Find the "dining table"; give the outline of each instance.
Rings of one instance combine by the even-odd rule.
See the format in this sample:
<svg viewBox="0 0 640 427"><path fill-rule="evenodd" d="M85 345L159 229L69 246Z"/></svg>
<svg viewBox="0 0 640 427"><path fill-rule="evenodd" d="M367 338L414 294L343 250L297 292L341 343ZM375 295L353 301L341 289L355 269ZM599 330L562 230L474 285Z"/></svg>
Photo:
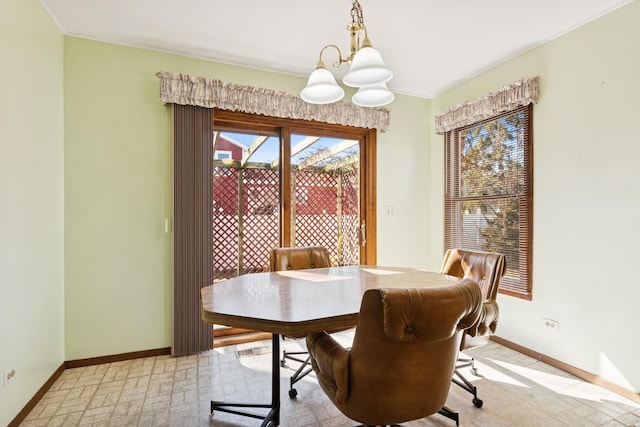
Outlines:
<svg viewBox="0 0 640 427"><path fill-rule="evenodd" d="M460 278L418 268L355 265L335 267L245 274L201 288L201 316L203 321L208 323L268 332L272 334L272 346L271 399L267 403L211 401L211 416L217 411L250 417L262 420L261 426L278 427L280 420L280 367L279 360L280 336L303 337L312 332L329 331L356 326L362 297L367 289L386 288L416 288L453 286L460 282Z"/></svg>

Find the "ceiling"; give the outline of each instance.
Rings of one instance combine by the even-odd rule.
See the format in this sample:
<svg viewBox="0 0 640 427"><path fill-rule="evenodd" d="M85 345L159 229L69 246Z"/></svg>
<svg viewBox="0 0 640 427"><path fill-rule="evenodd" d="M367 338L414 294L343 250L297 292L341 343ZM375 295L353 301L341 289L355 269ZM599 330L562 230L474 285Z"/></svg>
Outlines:
<svg viewBox="0 0 640 427"><path fill-rule="evenodd" d="M155 0L40 0L48 12L66 35L190 56L225 63L307 77L315 68L320 51L326 44L336 44L347 56L349 48L349 37L346 27L351 20L351 1L344 0ZM633 0L454 0L361 0L364 20L372 43L381 53L387 66L394 71L394 77L389 83L389 88L396 93L431 98L521 53L556 38ZM329 70L337 57L337 52L329 48L322 57ZM344 64L335 74L340 79L347 70Z"/></svg>

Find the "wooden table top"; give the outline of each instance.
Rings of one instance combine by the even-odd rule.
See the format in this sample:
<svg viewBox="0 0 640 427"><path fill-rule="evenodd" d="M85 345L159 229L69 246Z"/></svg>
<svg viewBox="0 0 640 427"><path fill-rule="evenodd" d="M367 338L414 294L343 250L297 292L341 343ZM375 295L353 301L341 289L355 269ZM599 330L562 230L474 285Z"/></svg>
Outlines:
<svg viewBox="0 0 640 427"><path fill-rule="evenodd" d="M401 288L449 286L459 283L460 278L419 269L387 267L357 266L346 266L307 270L285 271L244 275L208 286L201 290L202 318L205 322L229 326L247 328L290 336L303 336L311 332L351 327L356 325L362 297L366 290L374 288Z"/></svg>

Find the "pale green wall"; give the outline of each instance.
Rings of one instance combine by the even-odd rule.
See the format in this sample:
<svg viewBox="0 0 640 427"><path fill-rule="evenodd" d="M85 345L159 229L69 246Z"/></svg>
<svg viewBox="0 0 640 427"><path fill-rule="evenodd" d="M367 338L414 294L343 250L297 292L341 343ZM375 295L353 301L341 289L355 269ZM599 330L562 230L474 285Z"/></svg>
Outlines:
<svg viewBox="0 0 640 427"><path fill-rule="evenodd" d="M440 263L430 264L431 255L429 241L434 240L442 241L442 235L429 233L429 225L432 212L428 195L431 184L430 179L431 170L429 166L430 162L429 140L432 124L430 109L430 101L414 97L396 95L396 100L390 105L392 130L386 134L378 133L377 180L378 211L377 234L378 265L432 268L439 269ZM393 206L394 216L388 216L386 212L388 206Z"/></svg>
<svg viewBox="0 0 640 427"><path fill-rule="evenodd" d="M636 1L604 17L493 69L434 99L432 106L435 115L448 107L484 95L524 76L540 75L541 89L539 102L534 108L534 206L533 301L529 302L503 296L499 298L501 313L498 335L634 390L640 390L640 373L636 340L640 295L638 272L637 243L640 239L640 150L638 127L640 112L640 2ZM433 168L442 173L442 137L433 134ZM543 317L560 321L559 333L546 329L543 324ZM434 201L442 198L442 185L431 188ZM442 224L442 213L432 210L434 224Z"/></svg>
<svg viewBox="0 0 640 427"><path fill-rule="evenodd" d="M0 4L0 374L13 367L18 371L16 377L4 387L0 379L0 426L9 423L64 361L63 212L63 37L36 0L3 0Z"/></svg>
<svg viewBox="0 0 640 427"><path fill-rule="evenodd" d="M172 116L159 99L157 71L171 71L296 93L305 85L305 79L241 68L161 53L66 37L65 43L65 190L66 356L68 360L164 347L171 345L172 285L171 234L163 234L163 218L172 216ZM428 244L429 202L422 194L428 179L428 140L431 126L428 117L430 100L400 95L391 107L391 130L378 138L378 205L396 205L397 216L380 219L378 246L380 263L425 266L429 257ZM408 247L406 253L399 251L397 247Z"/></svg>

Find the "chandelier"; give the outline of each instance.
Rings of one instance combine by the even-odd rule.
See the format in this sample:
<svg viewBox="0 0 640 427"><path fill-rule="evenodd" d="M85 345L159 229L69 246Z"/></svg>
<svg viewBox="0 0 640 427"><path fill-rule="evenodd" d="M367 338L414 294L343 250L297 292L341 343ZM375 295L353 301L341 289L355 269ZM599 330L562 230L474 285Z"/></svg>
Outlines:
<svg viewBox="0 0 640 427"><path fill-rule="evenodd" d="M344 77L343 82L346 86L357 87L358 91L352 96L352 102L357 105L365 107L378 107L388 104L394 100L394 94L387 88L387 83L393 76L393 72L386 67L380 54L372 45L368 37L367 30L364 24L362 9L358 0L352 0L351 16L352 20L347 27L350 37L350 54L344 59L338 46L330 44L321 49L316 70L312 72L305 87L300 94L301 98L308 103L317 104L327 104L339 101L344 97L345 92L337 83L332 73L327 70L321 57L327 48L335 48L338 52L338 60L332 64L337 69L344 63L350 64L350 69ZM363 32L364 38L359 42Z"/></svg>

